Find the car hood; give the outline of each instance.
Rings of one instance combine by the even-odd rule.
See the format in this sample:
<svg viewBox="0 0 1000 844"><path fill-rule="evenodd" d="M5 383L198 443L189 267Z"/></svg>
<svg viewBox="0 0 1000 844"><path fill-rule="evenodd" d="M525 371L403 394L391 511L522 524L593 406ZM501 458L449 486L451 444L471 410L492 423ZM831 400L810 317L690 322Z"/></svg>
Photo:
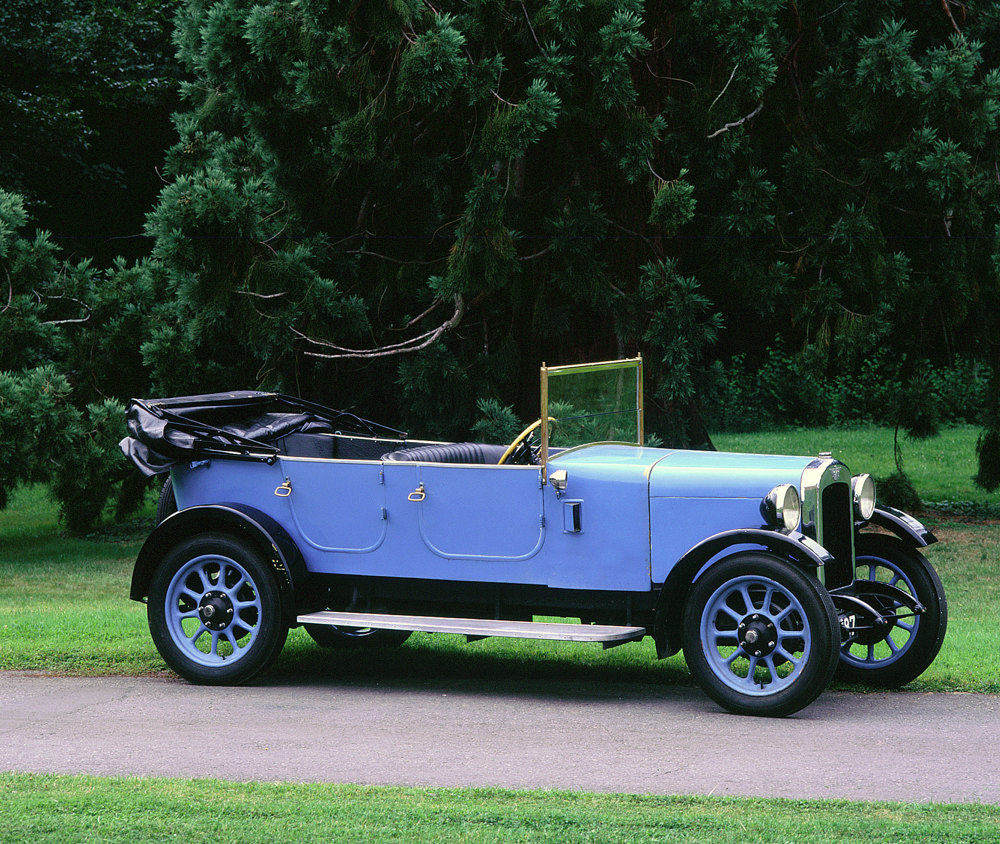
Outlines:
<svg viewBox="0 0 1000 844"><path fill-rule="evenodd" d="M799 488L802 471L817 458L806 456L788 456L664 449L614 444L598 444L571 450L554 456L550 462L557 468L584 467L601 467L610 475L624 476L640 473L648 479L650 495L654 497L712 498L760 498L778 484L791 483Z"/></svg>

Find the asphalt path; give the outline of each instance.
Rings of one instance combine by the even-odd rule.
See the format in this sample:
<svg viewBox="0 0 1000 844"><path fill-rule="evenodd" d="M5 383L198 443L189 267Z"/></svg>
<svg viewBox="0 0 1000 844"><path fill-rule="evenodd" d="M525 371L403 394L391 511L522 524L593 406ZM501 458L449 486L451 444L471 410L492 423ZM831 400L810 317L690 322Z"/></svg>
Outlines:
<svg viewBox="0 0 1000 844"><path fill-rule="evenodd" d="M552 681L462 679L271 682L240 688L208 688L164 678L69 678L0 671L0 771L134 775L272 781L564 789L604 792L737 795L800 798L1000 803L1000 695L828 692L803 712L785 719L740 718L723 712L696 689L689 687Z"/></svg>

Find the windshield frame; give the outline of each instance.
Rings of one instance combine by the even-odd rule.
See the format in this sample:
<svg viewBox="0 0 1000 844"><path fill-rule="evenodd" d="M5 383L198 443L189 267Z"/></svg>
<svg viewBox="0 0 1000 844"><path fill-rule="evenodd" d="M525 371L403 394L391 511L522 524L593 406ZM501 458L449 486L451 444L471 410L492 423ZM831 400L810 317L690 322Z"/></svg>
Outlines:
<svg viewBox="0 0 1000 844"><path fill-rule="evenodd" d="M644 441L643 363L641 355L631 358L582 364L574 364L550 367L543 363L540 369L540 427L542 478L543 483L547 480L548 472L550 426L549 405L549 379L554 376L558 377L567 375L592 373L604 371L635 369L636 383L637 445L641 446Z"/></svg>

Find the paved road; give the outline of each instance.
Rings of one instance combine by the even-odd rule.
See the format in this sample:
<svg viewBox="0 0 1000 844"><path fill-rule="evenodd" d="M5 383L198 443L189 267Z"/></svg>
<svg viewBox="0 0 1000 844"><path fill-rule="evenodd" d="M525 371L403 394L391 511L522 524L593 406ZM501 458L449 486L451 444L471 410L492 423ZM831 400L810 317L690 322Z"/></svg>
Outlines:
<svg viewBox="0 0 1000 844"><path fill-rule="evenodd" d="M1000 696L827 693L798 716L777 720L726 715L694 688L578 682L456 680L269 683L244 688L204 688L169 679L59 678L0 671L0 770L108 775L211 777L231 780L314 781L431 786L492 786L667 794L676 793L952 802L979 801L1000 804Z"/></svg>

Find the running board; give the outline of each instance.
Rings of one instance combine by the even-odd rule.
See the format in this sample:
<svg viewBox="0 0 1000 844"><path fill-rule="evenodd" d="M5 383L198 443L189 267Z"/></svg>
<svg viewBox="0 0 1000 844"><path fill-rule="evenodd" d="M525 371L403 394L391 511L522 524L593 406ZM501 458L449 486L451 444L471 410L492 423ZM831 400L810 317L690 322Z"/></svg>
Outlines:
<svg viewBox="0 0 1000 844"><path fill-rule="evenodd" d="M298 623L348 627L461 634L473 638L497 637L609 643L605 646L641 639L648 632L644 627L475 619L366 613L324 611L297 616Z"/></svg>

